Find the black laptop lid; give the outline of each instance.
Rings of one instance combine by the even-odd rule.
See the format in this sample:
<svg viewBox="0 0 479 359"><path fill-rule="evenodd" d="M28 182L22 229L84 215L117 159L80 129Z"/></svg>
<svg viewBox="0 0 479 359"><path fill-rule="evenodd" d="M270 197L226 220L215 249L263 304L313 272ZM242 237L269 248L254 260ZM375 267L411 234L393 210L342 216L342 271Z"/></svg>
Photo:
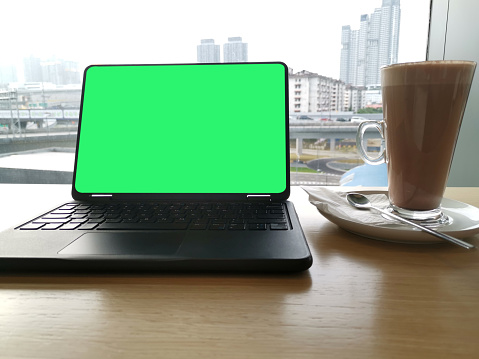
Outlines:
<svg viewBox="0 0 479 359"><path fill-rule="evenodd" d="M282 63L269 63L178 64L160 65L94 65L85 69L72 194L75 199L100 198L110 197L120 199L146 198L151 199L230 199L263 198L284 199L289 196L288 68Z"/></svg>

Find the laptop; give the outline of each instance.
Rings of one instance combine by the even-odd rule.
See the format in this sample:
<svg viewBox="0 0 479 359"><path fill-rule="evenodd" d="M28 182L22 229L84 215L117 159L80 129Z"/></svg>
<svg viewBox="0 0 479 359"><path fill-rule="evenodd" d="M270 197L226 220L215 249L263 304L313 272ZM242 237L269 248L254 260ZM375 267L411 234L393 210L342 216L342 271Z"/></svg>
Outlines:
<svg viewBox="0 0 479 359"><path fill-rule="evenodd" d="M290 272L306 270L312 265L312 257L292 203L287 201L290 191L288 100L288 68L283 62L260 63L176 64L150 65L93 65L86 68L84 74L72 189L73 199L36 217L0 233L0 266L3 270L92 271L221 271Z"/></svg>

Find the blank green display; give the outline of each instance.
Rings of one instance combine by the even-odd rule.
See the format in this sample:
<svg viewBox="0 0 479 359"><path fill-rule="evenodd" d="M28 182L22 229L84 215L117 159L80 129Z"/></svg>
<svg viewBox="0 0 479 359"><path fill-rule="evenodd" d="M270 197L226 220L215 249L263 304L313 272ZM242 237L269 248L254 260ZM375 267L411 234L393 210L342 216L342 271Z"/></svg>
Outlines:
<svg viewBox="0 0 479 359"><path fill-rule="evenodd" d="M86 69L75 179L75 189L81 193L282 193L286 188L287 156L286 121L287 111L285 87L287 72L282 63L258 64L239 64L92 66Z"/></svg>

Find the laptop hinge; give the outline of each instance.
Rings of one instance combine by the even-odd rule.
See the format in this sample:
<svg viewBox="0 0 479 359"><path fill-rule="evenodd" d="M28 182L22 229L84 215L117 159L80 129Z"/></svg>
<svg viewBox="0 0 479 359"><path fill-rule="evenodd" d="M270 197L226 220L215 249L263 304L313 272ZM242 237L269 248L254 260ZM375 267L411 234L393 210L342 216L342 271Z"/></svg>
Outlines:
<svg viewBox="0 0 479 359"><path fill-rule="evenodd" d="M247 199L250 200L257 200L262 201L267 200L271 201L271 195L247 195Z"/></svg>

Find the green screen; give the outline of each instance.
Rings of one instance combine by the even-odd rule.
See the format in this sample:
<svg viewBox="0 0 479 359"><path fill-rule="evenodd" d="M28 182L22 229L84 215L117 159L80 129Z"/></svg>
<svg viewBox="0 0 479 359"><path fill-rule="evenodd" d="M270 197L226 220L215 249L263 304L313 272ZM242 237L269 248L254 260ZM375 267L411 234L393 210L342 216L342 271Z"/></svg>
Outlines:
<svg viewBox="0 0 479 359"><path fill-rule="evenodd" d="M75 177L75 189L81 193L282 193L286 188L287 157L286 120L286 73L284 64L278 63L262 64L247 63L239 64L145 65L91 66L85 72L82 110Z"/></svg>

